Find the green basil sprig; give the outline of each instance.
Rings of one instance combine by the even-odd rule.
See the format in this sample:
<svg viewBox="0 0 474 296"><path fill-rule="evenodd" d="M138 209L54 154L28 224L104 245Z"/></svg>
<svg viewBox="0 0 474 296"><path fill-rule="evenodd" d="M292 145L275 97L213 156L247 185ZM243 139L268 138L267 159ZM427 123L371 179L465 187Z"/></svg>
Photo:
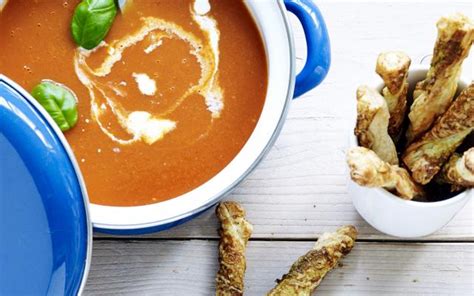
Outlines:
<svg viewBox="0 0 474 296"><path fill-rule="evenodd" d="M78 45L86 49L94 49L105 37L110 29L117 12L116 4L114 0L83 0L75 9L73 19L71 25L71 29L73 38Z"/></svg>
<svg viewBox="0 0 474 296"><path fill-rule="evenodd" d="M45 109L51 116L58 125L62 131L66 131L72 128L77 122L78 117L77 104L77 98L71 90L64 86L56 82L49 80L44 80L32 89L32 95Z"/></svg>

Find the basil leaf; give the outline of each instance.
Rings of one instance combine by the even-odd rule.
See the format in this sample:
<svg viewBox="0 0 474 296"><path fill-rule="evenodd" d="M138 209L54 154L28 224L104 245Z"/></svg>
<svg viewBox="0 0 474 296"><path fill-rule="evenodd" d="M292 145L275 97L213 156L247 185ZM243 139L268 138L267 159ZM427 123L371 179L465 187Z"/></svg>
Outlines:
<svg viewBox="0 0 474 296"><path fill-rule="evenodd" d="M72 128L77 122L78 117L77 106L77 98L73 92L68 88L56 82L49 80L44 80L32 89L32 95L44 108L51 116L58 125L62 131L66 131Z"/></svg>
<svg viewBox="0 0 474 296"><path fill-rule="evenodd" d="M93 49L103 40L109 31L110 28L117 13L117 8L114 0L84 0L75 8L73 19L71 25L71 29L73 38L78 45L86 49Z"/></svg>

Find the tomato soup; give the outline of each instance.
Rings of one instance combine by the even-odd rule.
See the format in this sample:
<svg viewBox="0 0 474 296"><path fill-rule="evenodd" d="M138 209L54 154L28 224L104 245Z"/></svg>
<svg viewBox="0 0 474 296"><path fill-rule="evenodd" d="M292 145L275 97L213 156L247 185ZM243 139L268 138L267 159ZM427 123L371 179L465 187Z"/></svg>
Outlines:
<svg viewBox="0 0 474 296"><path fill-rule="evenodd" d="M265 52L261 36L243 1L229 0L200 1L188 0L132 0L122 13L117 13L110 30L103 41L91 50L80 48L71 37L71 23L78 1L10 0L0 15L0 72L30 91L42 80L49 79L68 87L77 97L78 120L76 125L65 133L83 173L91 202L102 205L123 206L143 205L167 200L188 192L204 183L221 171L237 154L249 138L257 123L265 100L267 84L267 68Z"/></svg>

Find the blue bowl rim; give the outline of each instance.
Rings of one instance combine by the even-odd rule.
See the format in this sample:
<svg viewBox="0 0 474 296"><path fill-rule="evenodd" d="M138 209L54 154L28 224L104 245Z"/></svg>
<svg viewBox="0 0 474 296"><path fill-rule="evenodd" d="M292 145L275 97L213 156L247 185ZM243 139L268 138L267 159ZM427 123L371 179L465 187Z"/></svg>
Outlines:
<svg viewBox="0 0 474 296"><path fill-rule="evenodd" d="M80 286L78 291L78 295L81 295L85 287L89 272L91 263L93 238L92 236L93 232L92 224L90 219L89 210L89 200L84 180L78 164L70 146L69 145L63 133L49 114L27 91L8 77L0 73L0 82L2 82L9 86L19 93L45 120L54 133L58 138L63 147L66 152L69 159L70 160L77 178L82 195L84 204L85 218L87 225L87 246L84 270Z"/></svg>

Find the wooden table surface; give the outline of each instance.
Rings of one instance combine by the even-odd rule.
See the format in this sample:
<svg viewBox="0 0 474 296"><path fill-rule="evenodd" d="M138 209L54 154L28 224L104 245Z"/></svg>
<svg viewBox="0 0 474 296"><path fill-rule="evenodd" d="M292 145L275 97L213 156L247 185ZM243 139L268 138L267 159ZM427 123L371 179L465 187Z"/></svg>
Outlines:
<svg viewBox="0 0 474 296"><path fill-rule="evenodd" d="M330 273L317 290L317 295L379 295L383 294L426 295L474 295L474 204L471 200L460 213L445 227L431 236L408 241L387 236L370 227L355 211L346 188L347 178L344 158L355 112L355 89L360 84L372 81L376 76L374 70L376 55L383 50L399 49L409 53L414 65L431 52L436 36L435 23L440 16L459 11L473 17L473 4L469 2L388 2L376 1L361 3L333 1L317 1L326 20L332 41L332 66L328 76L321 86L293 102L282 133L268 156L258 167L228 198L243 204L254 227L254 233L247 249L246 295L263 295L274 286L274 280L286 272L293 261L308 250L323 231L331 231L344 224L354 224L360 231L355 248L343 261L343 265ZM217 267L217 222L212 210L177 228L151 235L131 237L115 237L95 234L92 264L84 295L214 295L214 279ZM306 56L304 37L295 18L292 16L299 67ZM464 66L464 75L472 79L474 51Z"/></svg>

